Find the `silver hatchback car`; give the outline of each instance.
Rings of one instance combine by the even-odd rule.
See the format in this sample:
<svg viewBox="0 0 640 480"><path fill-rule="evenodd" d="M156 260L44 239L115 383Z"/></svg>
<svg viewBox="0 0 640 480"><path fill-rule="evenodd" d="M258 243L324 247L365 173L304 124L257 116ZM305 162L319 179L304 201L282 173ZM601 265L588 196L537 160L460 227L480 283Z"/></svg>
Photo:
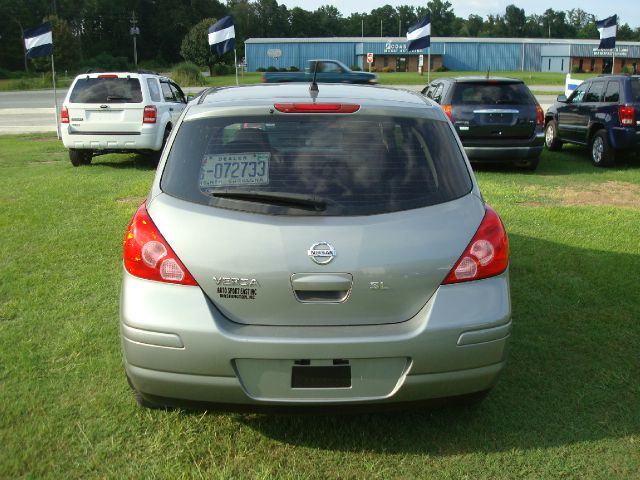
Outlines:
<svg viewBox="0 0 640 480"><path fill-rule="evenodd" d="M311 92L307 84L273 84L207 90L188 105L169 139L147 200L136 212L125 236L120 328L127 376L140 405L153 406L187 400L224 404L294 406L394 403L464 395L476 398L490 390L504 366L511 325L507 236L499 216L484 202L458 137L439 106L415 93L378 87L321 84L319 92Z"/></svg>

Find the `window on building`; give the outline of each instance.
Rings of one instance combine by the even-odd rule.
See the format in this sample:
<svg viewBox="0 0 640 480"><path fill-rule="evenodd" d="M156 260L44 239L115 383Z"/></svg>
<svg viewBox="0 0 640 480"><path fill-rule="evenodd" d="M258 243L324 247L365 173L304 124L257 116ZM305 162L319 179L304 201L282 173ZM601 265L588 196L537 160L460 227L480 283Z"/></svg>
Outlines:
<svg viewBox="0 0 640 480"><path fill-rule="evenodd" d="M581 72L583 71L584 63L584 58L580 58L579 61L579 71Z"/></svg>
<svg viewBox="0 0 640 480"><path fill-rule="evenodd" d="M590 70L592 73L595 69L596 59L594 58L591 59L591 65Z"/></svg>
<svg viewBox="0 0 640 480"><path fill-rule="evenodd" d="M389 58L388 56L384 56L383 59L384 59L383 64L384 67L387 67L389 62Z"/></svg>

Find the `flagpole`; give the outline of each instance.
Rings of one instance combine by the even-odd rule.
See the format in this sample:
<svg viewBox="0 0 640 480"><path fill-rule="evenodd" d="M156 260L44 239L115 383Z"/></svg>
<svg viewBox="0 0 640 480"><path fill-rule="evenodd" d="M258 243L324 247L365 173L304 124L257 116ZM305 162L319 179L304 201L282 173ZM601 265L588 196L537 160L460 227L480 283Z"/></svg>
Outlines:
<svg viewBox="0 0 640 480"><path fill-rule="evenodd" d="M56 120L56 126L57 138L60 139L61 137L61 130L59 120L59 115L57 101L56 79L55 74L54 56L52 51L51 55L52 75L54 95L55 116Z"/></svg>
<svg viewBox="0 0 640 480"><path fill-rule="evenodd" d="M611 75L614 75L615 67L615 46L612 53L613 55L612 66Z"/></svg>
<svg viewBox="0 0 640 480"><path fill-rule="evenodd" d="M234 57L235 73L236 83L237 87L239 85L238 80L238 69L237 58L236 49L234 49Z"/></svg>
<svg viewBox="0 0 640 480"><path fill-rule="evenodd" d="M430 82L430 68L431 64L430 57L430 47L429 45L428 52L428 85Z"/></svg>

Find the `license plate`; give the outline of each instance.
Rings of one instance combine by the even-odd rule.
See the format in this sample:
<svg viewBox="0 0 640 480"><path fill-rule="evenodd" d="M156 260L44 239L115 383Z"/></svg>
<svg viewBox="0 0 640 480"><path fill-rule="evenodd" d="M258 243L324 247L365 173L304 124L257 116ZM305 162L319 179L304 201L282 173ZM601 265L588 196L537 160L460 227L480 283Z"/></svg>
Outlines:
<svg viewBox="0 0 640 480"><path fill-rule="evenodd" d="M302 366L294 365L292 368L291 383L291 387L300 389L309 388L351 388L351 367L347 365L321 366Z"/></svg>
<svg viewBox="0 0 640 480"><path fill-rule="evenodd" d="M270 152L252 152L250 153L216 154L209 154L204 156L201 169L200 182L200 189L204 191L209 191L217 187L256 185L265 185L269 183L269 168Z"/></svg>

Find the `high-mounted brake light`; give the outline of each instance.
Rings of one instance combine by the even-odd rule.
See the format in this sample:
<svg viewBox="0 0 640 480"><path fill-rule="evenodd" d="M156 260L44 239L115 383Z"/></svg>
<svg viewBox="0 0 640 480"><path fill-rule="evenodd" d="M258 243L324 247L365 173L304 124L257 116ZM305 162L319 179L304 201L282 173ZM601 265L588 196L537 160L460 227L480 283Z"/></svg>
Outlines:
<svg viewBox="0 0 640 480"><path fill-rule="evenodd" d="M124 241L124 264L127 271L134 276L150 280L187 285L198 285L195 280L161 234L147 213L144 202L135 213L128 228Z"/></svg>
<svg viewBox="0 0 640 480"><path fill-rule="evenodd" d="M441 107L442 109L449 119L449 120L453 122L452 113L452 106L449 104L443 104L445 105L441 105Z"/></svg>
<svg viewBox="0 0 640 480"><path fill-rule="evenodd" d="M315 103L280 103L273 105L277 110L284 113L352 113L356 112L360 109L360 105L354 104Z"/></svg>
<svg viewBox="0 0 640 480"><path fill-rule="evenodd" d="M143 123L147 124L155 124L157 119L157 110L155 106L149 106L149 105L144 107L143 119Z"/></svg>
<svg viewBox="0 0 640 480"><path fill-rule="evenodd" d="M635 118L635 109L633 105L619 105L618 109L620 122L621 126L633 126Z"/></svg>
<svg viewBox="0 0 640 480"><path fill-rule="evenodd" d="M536 104L536 113L537 111L536 124L539 126L544 126L544 112L542 108L539 104Z"/></svg>
<svg viewBox="0 0 640 480"><path fill-rule="evenodd" d="M489 205L485 205L485 215L473 238L442 284L450 284L482 279L498 275L505 271L508 266L509 257L507 236L503 225L498 215Z"/></svg>
<svg viewBox="0 0 640 480"><path fill-rule="evenodd" d="M69 115L68 108L65 106L61 107L60 118L61 123L65 123L68 124L69 122Z"/></svg>
<svg viewBox="0 0 640 480"><path fill-rule="evenodd" d="M103 75L98 75L97 79L98 78L103 79L114 79L118 78L118 75L114 74L101 74Z"/></svg>

